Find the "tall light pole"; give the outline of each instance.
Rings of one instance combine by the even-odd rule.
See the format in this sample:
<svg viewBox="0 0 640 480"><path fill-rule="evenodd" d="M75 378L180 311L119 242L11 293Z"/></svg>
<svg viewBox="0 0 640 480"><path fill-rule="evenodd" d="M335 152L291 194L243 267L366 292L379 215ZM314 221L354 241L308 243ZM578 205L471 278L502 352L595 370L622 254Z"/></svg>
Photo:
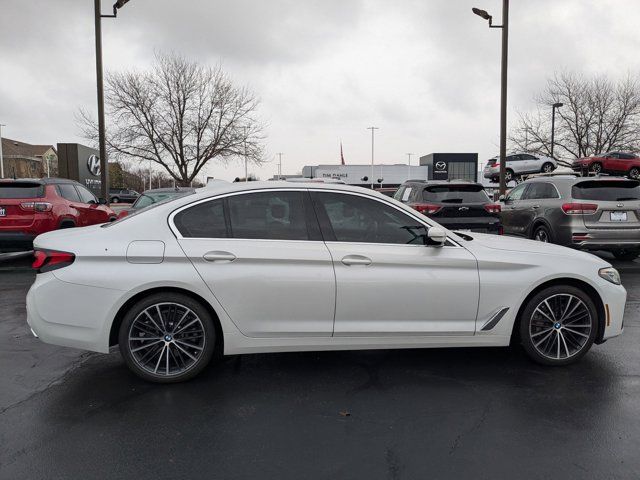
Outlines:
<svg viewBox="0 0 640 480"><path fill-rule="evenodd" d="M506 128L507 106L507 80L508 44L509 0L503 0L502 17L502 25L492 25L492 17L487 11L476 8L472 8L473 13L488 21L490 28L500 28L502 31L501 78L500 124L500 185L499 190L501 195L506 194L506 184L505 180L506 168Z"/></svg>
<svg viewBox="0 0 640 480"><path fill-rule="evenodd" d="M411 155L412 157L413 153L408 153L406 154L408 157L408 180L411 179Z"/></svg>
<svg viewBox="0 0 640 480"><path fill-rule="evenodd" d="M367 127L367 129L371 130L371 176L370 181L371 179L371 188L373 191L374 185L374 134L375 130L380 129L377 127L371 126L373 127Z"/></svg>
<svg viewBox="0 0 640 480"><path fill-rule="evenodd" d="M283 153L279 152L277 154L279 158L278 169L278 180L281 180L282 173L282 157Z"/></svg>
<svg viewBox="0 0 640 480"><path fill-rule="evenodd" d="M551 157L555 159L554 154L554 145L555 123L555 113L556 109L562 107L564 103L557 102L552 105L552 116L551 137L551 144L550 151Z"/></svg>
<svg viewBox="0 0 640 480"><path fill-rule="evenodd" d="M101 10L101 0L94 0L95 30L96 58L97 96L98 108L99 151L100 159L101 196L109 204L108 185L108 166L106 149L104 107L103 67L102 62L102 43L101 18L116 18L118 9L122 8L129 0L118 0L113 6L113 15L102 15Z"/></svg>
<svg viewBox="0 0 640 480"><path fill-rule="evenodd" d="M248 168L247 147L246 142L247 132L247 128L245 125L244 130L244 143L243 141L244 147L244 162L245 178L245 182L248 182Z"/></svg>
<svg viewBox="0 0 640 480"><path fill-rule="evenodd" d="M2 127L7 125L1 124L0 125L0 178L4 178L4 161L2 147Z"/></svg>

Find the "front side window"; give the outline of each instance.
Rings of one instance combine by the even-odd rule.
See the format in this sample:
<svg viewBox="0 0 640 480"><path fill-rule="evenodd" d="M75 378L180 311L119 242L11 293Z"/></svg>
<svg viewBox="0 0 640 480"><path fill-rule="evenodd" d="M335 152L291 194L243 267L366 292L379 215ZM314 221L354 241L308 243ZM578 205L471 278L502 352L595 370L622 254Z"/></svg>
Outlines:
<svg viewBox="0 0 640 480"><path fill-rule="evenodd" d="M72 184L57 184L57 188L61 196L66 199L70 201L79 202L80 198L75 188Z"/></svg>
<svg viewBox="0 0 640 480"><path fill-rule="evenodd" d="M309 240L303 192L295 191L275 191L269 192L247 193L228 197L228 204L231 233L233 238L254 239Z"/></svg>
<svg viewBox="0 0 640 480"><path fill-rule="evenodd" d="M80 201L87 204L92 203L98 203L96 198L90 191L83 187L76 184L76 188L80 197Z"/></svg>
<svg viewBox="0 0 640 480"><path fill-rule="evenodd" d="M313 192L312 196L322 223L328 223L327 227L331 232L325 232L325 238L341 242L399 244L425 244L427 227L411 217L392 207L381 202L354 195L324 192Z"/></svg>
<svg viewBox="0 0 640 480"><path fill-rule="evenodd" d="M516 201L521 199L524 192L528 185L524 184L520 185L519 185L513 189L511 191L507 196L505 201Z"/></svg>

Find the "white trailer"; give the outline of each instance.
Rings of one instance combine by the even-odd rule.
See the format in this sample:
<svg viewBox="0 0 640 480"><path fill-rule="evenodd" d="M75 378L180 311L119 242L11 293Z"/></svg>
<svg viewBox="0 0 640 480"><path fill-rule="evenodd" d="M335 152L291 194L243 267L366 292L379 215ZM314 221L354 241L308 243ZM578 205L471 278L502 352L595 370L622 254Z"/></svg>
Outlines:
<svg viewBox="0 0 640 480"><path fill-rule="evenodd" d="M347 184L361 186L388 187L398 186L410 179L419 179L424 180L428 178L429 166L410 166L406 164L379 164L374 166L368 165L327 165L307 166L303 167L302 174L304 178L317 178L319 179L328 178L340 180Z"/></svg>

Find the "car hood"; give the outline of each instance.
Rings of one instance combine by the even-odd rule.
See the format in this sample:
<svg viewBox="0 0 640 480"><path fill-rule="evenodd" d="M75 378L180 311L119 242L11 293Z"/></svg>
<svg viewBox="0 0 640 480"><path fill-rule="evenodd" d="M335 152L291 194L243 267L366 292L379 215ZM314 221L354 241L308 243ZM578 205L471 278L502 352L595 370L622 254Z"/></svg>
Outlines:
<svg viewBox="0 0 640 480"><path fill-rule="evenodd" d="M611 265L600 258L588 253L554 244L508 236L465 232L465 235L474 239L470 241L463 241L462 245L471 249L478 245L485 248L496 250L519 252L530 254L551 255L556 256L577 258L584 261L593 262L600 264L604 267Z"/></svg>

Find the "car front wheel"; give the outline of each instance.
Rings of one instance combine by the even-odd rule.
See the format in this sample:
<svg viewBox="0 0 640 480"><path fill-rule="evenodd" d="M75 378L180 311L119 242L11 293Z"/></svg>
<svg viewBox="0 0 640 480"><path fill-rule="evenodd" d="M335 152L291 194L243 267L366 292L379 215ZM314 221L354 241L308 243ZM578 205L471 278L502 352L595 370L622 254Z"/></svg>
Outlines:
<svg viewBox="0 0 640 480"><path fill-rule="evenodd" d="M125 314L119 332L119 345L121 353L128 367L137 375L146 380L159 383L174 383L188 380L202 371L210 361L214 353L216 333L213 321L209 312L202 304L187 295L167 292L151 295L133 305Z"/></svg>
<svg viewBox="0 0 640 480"><path fill-rule="evenodd" d="M555 168L553 164L549 162L546 162L542 167L541 171L544 173L549 173L553 172Z"/></svg>
<svg viewBox="0 0 640 480"><path fill-rule="evenodd" d="M629 170L628 177L632 179L640 180L640 168L636 167L634 167Z"/></svg>
<svg viewBox="0 0 640 480"><path fill-rule="evenodd" d="M525 306L519 319L520 336L521 342L528 356L537 363L550 366L558 366L570 364L578 360L588 352L592 345L596 336L598 323L596 307L590 297L583 291L576 287L559 285L547 288L534 295Z"/></svg>
<svg viewBox="0 0 640 480"><path fill-rule="evenodd" d="M119 201L120 201L118 197L113 197L111 200L112 203L119 203Z"/></svg>
<svg viewBox="0 0 640 480"><path fill-rule="evenodd" d="M602 171L602 164L598 163L593 163L589 168L589 172L596 174L600 174Z"/></svg>

